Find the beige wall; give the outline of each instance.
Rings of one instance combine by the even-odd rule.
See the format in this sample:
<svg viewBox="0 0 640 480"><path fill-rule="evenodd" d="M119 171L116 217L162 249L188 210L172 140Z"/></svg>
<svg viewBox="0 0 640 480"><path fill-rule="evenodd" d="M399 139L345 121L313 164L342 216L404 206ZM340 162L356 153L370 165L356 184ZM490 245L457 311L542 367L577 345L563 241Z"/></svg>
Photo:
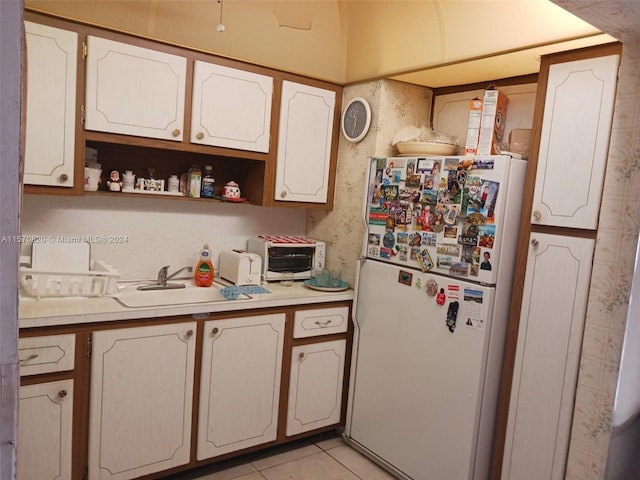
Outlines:
<svg viewBox="0 0 640 480"><path fill-rule="evenodd" d="M372 112L372 121L369 133L361 142L353 144L347 141L341 136L339 145L334 208L332 212L310 211L307 220L307 235L327 242L327 263L329 268L340 268L343 272L343 279L353 285L355 280L356 262L362 250L362 242L366 228L363 213L363 204L366 179L367 159L372 156L386 157L392 155L394 150L391 144L394 135L402 127L412 125L428 125L431 107L432 93L430 89L391 80L378 80L344 88L343 105L357 97L363 97L369 102Z"/></svg>

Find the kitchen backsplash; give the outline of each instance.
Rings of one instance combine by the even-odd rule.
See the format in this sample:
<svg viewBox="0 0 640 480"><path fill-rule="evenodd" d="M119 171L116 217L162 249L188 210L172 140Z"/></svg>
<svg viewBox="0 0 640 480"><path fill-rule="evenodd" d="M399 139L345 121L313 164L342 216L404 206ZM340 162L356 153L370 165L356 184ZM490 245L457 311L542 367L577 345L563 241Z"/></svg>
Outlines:
<svg viewBox="0 0 640 480"><path fill-rule="evenodd" d="M81 198L37 195L25 195L23 199L22 238L29 239L46 240L50 237L63 241L77 241L90 240L92 258L106 261L120 271L123 279L156 278L158 270L166 264L171 272L187 265L195 265L202 245L208 243L212 252L213 264L217 268L220 251L228 249L245 248L249 237L265 233L305 235L307 211L300 209L258 207L245 204L202 203L146 198L85 196ZM30 255L30 246L24 245L21 253Z"/></svg>

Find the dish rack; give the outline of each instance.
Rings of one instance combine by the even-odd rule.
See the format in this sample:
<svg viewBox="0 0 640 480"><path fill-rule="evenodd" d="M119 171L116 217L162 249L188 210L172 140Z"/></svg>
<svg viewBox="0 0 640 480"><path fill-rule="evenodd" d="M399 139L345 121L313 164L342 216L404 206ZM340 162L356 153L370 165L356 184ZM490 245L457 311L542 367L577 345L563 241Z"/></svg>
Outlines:
<svg viewBox="0 0 640 480"><path fill-rule="evenodd" d="M117 284L121 274L109 264L98 260L93 260L89 271L80 272L46 271L34 269L30 267L20 267L19 276L20 283L27 295L37 298L50 297L68 297L72 296L91 297L99 297L117 292Z"/></svg>

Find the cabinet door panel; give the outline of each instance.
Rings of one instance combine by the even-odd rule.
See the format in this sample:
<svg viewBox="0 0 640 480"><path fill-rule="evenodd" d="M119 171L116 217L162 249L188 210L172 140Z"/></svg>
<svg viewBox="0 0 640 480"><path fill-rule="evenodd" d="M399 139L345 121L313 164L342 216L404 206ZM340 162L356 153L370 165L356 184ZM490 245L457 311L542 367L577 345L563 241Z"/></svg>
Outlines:
<svg viewBox="0 0 640 480"><path fill-rule="evenodd" d="M63 380L63 381L31 385L20 387L19 417L18 421L17 480L71 480L71 455L72 433L73 397L73 380Z"/></svg>
<svg viewBox="0 0 640 480"><path fill-rule="evenodd" d="M186 58L162 52L90 36L87 39L88 47L86 81L86 110L85 129L91 130L179 141L183 139L186 69Z"/></svg>
<svg viewBox="0 0 640 480"><path fill-rule="evenodd" d="M537 224L589 229L596 229L606 164L615 97L619 56L614 55L550 65L541 135L533 207L534 215L531 222Z"/></svg>
<svg viewBox="0 0 640 480"><path fill-rule="evenodd" d="M195 322L102 331L93 333L90 400L89 451L89 479L129 479L188 463L190 456L190 441L195 349Z"/></svg>
<svg viewBox="0 0 640 480"><path fill-rule="evenodd" d="M204 332L200 394L197 459L201 460L274 440L277 435L278 413L285 314L273 314L206 322Z"/></svg>
<svg viewBox="0 0 640 480"><path fill-rule="evenodd" d="M201 144L268 153L269 149L273 79L266 76L204 62L196 61L194 67L193 98L191 128L191 142Z"/></svg>
<svg viewBox="0 0 640 480"><path fill-rule="evenodd" d="M78 35L74 32L59 29L30 22L25 22L27 49L27 91L24 184L73 187L74 174L76 91Z"/></svg>
<svg viewBox="0 0 640 480"><path fill-rule="evenodd" d="M592 255L595 242L591 239L532 233L530 238L534 244L529 249L509 411L502 479L528 478L545 479L563 479L569 440L574 395L577 381L580 352L591 272Z"/></svg>
<svg viewBox="0 0 640 480"><path fill-rule="evenodd" d="M292 351L288 411L286 431L287 436L293 435L325 426L336 424L340 422L346 345L346 339L294 347Z"/></svg>
<svg viewBox="0 0 640 480"><path fill-rule="evenodd" d="M335 92L283 80L278 147L275 196L275 200L320 203L327 203L335 100Z"/></svg>

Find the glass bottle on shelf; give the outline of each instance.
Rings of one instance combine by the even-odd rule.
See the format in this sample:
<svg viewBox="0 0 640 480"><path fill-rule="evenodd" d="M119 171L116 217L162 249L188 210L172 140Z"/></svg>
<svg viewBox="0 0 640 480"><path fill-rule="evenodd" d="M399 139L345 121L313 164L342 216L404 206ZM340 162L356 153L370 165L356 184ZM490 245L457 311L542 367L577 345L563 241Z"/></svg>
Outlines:
<svg viewBox="0 0 640 480"><path fill-rule="evenodd" d="M187 195L190 197L199 198L201 191L201 179L202 175L201 172L200 167L196 165L192 165L188 172L187 179Z"/></svg>
<svg viewBox="0 0 640 480"><path fill-rule="evenodd" d="M204 168L204 174L202 178L201 192L201 196L205 198L213 198L214 194L214 188L215 180L212 176L212 166L207 164Z"/></svg>

